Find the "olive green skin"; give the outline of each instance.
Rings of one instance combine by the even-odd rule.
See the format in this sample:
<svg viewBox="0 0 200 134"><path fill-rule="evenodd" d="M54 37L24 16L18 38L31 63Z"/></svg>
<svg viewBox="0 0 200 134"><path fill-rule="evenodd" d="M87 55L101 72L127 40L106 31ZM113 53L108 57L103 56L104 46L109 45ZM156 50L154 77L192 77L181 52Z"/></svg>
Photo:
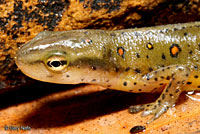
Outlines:
<svg viewBox="0 0 200 134"><path fill-rule="evenodd" d="M196 23L191 23L171 25L152 27L146 28L132 29L116 31L114 32L116 35L115 37L111 37L112 41L112 45L107 45L107 48L113 51L111 55L117 59L114 64L124 71L125 68L129 67L134 70L139 69L141 74L145 74L149 72L150 67L155 70L164 66L174 65L177 64L186 65L190 68L193 69L195 65L199 66L200 63L198 62L199 58L200 49L198 44L200 43L200 33L199 35L200 27L200 23L198 22ZM178 44L181 49L181 52L179 52L177 57L172 57L170 53L170 48L174 44ZM125 50L125 54L124 58L118 56L116 51L121 45ZM148 43L152 43L153 49L148 49L147 46ZM140 57L138 59L137 53ZM161 57L164 55L165 58ZM189 52L192 51L192 53Z"/></svg>
<svg viewBox="0 0 200 134"><path fill-rule="evenodd" d="M15 60L18 67L27 75L35 79L47 82L67 84L90 83L113 89L131 92L162 92L161 96L153 103L130 107L129 112L134 113L143 110L142 117L153 113L153 117L147 122L149 123L153 121L163 114L168 108L173 107L179 96L182 91L200 90L199 64L200 52L200 22L194 22L192 23L178 24L143 28L139 28L114 31L94 30L76 30L60 32L53 32L45 31L40 33L32 40L21 47L16 56ZM53 64L49 64L49 61L64 61L62 66L59 65L59 70L54 70Z"/></svg>
<svg viewBox="0 0 200 134"><path fill-rule="evenodd" d="M35 64L39 62L44 62L45 58L52 54L52 52L58 51L66 52L66 56L69 62L68 70L73 69L81 68L83 69L95 67L95 71L112 72L113 77L118 77L118 79L122 79L125 77L133 81L137 78L139 78L150 72L169 65L185 65L193 71L198 73L199 69L198 67L200 63L198 62L200 50L199 48L200 38L199 29L200 31L200 22L194 22L192 23L188 23L142 28L129 29L113 31L97 30L76 30L60 32L55 32L45 31L40 33L32 40L23 46L21 48L18 52L16 58L16 63L19 63L23 65L16 64L23 72L28 68L24 67L22 70L22 66ZM171 55L170 48L173 44L177 44L180 48L178 55L174 57ZM42 76L39 80L51 82L55 80L45 80L46 76ZM77 82L73 82L73 84L80 83L90 83L89 81L81 81L77 80ZM118 48L123 48L124 51L122 56L118 52ZM115 89L123 90L124 86L112 87ZM153 49L149 49L147 46L148 42L152 45ZM34 78L37 79L39 78L29 75L29 71L24 73ZM93 83L94 84L99 84L103 86L100 81ZM66 79L65 82L54 82L57 83L65 83L69 84Z"/></svg>

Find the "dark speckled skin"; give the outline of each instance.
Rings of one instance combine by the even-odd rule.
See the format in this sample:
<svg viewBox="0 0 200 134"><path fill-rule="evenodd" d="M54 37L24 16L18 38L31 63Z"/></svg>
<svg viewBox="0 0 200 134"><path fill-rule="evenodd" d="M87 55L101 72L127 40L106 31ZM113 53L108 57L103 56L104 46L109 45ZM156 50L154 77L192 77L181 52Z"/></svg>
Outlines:
<svg viewBox="0 0 200 134"><path fill-rule="evenodd" d="M200 43L200 34L198 33L200 29L200 23L190 23L179 25L168 25L164 27L160 26L152 28L145 28L139 29L118 31L112 41L114 45L111 47L112 51L116 51L116 47L123 46L126 52L124 59L120 57L114 52L112 56L117 58L116 63L122 68L130 67L134 70L138 68L140 70L141 74L145 74L149 72L149 68L155 70L164 66L167 66L175 64L179 64L186 65L193 70L195 66L199 66L200 63L198 62L199 58L198 54L200 53L200 49L198 44ZM173 57L170 52L170 48L173 44L177 44L181 49L177 57ZM153 49L149 50L146 45L151 42ZM140 55L139 59L137 55ZM163 57L164 54L164 59Z"/></svg>
<svg viewBox="0 0 200 134"><path fill-rule="evenodd" d="M153 118L149 119L149 123L156 119L169 108L173 106L182 91L196 90L200 89L199 79L200 37L200 22L194 22L192 23L178 24L144 28L120 30L116 31L90 30L77 30L61 32L52 32L46 31L39 34L32 40L20 48L16 57L16 62L19 68L27 75L36 79L49 82L70 84L85 83L97 84L108 88L132 92L162 92L161 96L153 103L139 106L133 106L129 109L131 113L134 113L144 109L143 116L154 114ZM67 66L58 71L52 70L48 66L49 57L57 60L58 56L63 58Z"/></svg>

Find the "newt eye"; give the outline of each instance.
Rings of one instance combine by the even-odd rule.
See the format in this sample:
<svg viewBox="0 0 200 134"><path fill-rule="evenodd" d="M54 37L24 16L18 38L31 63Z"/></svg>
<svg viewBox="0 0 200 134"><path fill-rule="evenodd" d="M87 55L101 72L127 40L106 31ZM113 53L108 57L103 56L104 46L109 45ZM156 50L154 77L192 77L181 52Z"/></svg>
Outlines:
<svg viewBox="0 0 200 134"><path fill-rule="evenodd" d="M65 57L61 56L57 56L59 55L55 56L52 56L47 59L46 64L48 69L52 71L61 71L67 67L68 66L68 62Z"/></svg>

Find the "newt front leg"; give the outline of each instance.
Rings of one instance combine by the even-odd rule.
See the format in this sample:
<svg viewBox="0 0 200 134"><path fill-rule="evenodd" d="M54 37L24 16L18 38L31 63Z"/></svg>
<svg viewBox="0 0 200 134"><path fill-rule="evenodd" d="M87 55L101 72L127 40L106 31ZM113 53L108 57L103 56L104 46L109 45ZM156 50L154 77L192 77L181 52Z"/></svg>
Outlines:
<svg viewBox="0 0 200 134"><path fill-rule="evenodd" d="M153 117L147 122L148 124L150 123L159 117L171 107L175 104L179 96L182 91L182 87L185 85L188 78L190 74L190 71L186 66L182 65L172 65L174 66L170 66L164 67L150 73L149 73L142 78L149 84L156 82L162 82L167 80L168 82L159 98L154 102L152 103L142 105L130 106L129 111L130 113L134 113L144 110L142 113L142 117L149 115L153 115Z"/></svg>

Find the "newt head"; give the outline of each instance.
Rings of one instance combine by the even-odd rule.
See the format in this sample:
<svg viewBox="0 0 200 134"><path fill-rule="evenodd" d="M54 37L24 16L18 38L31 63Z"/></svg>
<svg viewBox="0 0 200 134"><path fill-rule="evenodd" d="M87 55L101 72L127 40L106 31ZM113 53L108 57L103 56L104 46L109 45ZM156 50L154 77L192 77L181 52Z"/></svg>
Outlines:
<svg viewBox="0 0 200 134"><path fill-rule="evenodd" d="M72 30L74 31L55 32L45 31L40 33L33 39L29 42L23 45L18 51L15 58L16 63L19 68L23 73L32 78L42 81L54 83L71 84L83 83L87 83L98 76L98 73L103 79L104 75L104 69L100 67L106 68L110 68L105 65L105 60L102 53L104 47L100 44L97 45L89 39L88 35L85 34L85 30Z"/></svg>

